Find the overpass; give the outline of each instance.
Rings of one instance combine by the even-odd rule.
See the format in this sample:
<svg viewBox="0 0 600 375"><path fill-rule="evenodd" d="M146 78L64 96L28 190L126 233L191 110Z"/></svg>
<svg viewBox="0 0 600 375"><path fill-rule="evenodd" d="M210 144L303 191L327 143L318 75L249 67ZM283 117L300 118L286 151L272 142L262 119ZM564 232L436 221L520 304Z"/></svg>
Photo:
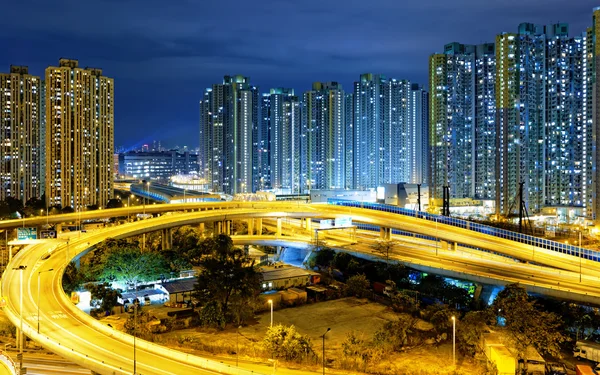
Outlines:
<svg viewBox="0 0 600 375"><path fill-rule="evenodd" d="M405 217L392 213L350 207L304 204L296 202L228 202L191 205L152 205L153 213L165 213L169 211L166 207L182 212L107 228L70 239L70 243L58 240L47 240L28 246L13 258L1 281L1 294L6 300L5 312L8 318L28 336L50 350L93 371L104 374L123 374L132 372L134 359L133 337L106 326L76 308L62 291L62 274L69 261L109 237L122 238L160 230L166 231L182 225L201 225L207 222L215 222L217 230L228 232L231 220L248 220L249 234L234 239L238 243L260 243L284 246L291 241L298 245L310 246L313 227L311 218L331 218L351 215L355 222L380 226L382 236L365 235L357 245L340 245L340 249L373 259L378 258L369 245L381 237L394 238L387 235L393 229L440 238L434 241L399 237L402 241L392 254L392 259L408 264L412 267L456 274L466 279L488 280L498 284L520 282L530 290L600 305L599 263L505 239L412 217ZM206 359L175 351L138 339L136 349L137 372L143 374L211 374L217 372L244 375L248 372ZM256 235L264 220L274 220L276 233L270 236ZM88 215L125 216L126 208L82 213ZM441 247L441 239L458 245ZM288 218L289 228L284 225L283 218ZM296 231L293 236L286 236L292 229ZM501 255L524 260L519 262ZM40 324L40 333L36 332L38 320ZM2 223L8 228L15 223ZM37 303L37 288L41 291ZM20 296L24 297L21 311ZM40 309L39 321L37 313L38 305ZM491 252L475 250L481 248ZM535 264L525 262L534 260Z"/></svg>

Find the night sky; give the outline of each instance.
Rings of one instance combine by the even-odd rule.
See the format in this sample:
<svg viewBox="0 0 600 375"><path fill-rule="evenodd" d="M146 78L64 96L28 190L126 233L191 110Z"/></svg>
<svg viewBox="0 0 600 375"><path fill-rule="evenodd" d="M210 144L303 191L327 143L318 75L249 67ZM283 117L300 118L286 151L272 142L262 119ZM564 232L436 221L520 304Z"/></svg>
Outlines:
<svg viewBox="0 0 600 375"><path fill-rule="evenodd" d="M29 66L31 74L43 76L45 67L58 64L59 57L78 59L81 66L101 67L105 75L115 79L116 104L115 125L115 146L134 147L160 139L164 145L198 147L198 102L205 88L222 81L223 75L240 74L247 76L264 92L273 87L293 87L298 95L310 88L313 81L339 81L348 92L360 73L371 72L427 85L428 55L442 51L443 44L454 41L471 44L494 41L495 35L501 32L515 32L519 23L528 22L543 24L566 22L570 24L570 35L578 34L591 24L592 8L599 4L586 0L456 0L296 0L221 0L34 0L4 1L0 6L0 72L8 72L11 64Z"/></svg>

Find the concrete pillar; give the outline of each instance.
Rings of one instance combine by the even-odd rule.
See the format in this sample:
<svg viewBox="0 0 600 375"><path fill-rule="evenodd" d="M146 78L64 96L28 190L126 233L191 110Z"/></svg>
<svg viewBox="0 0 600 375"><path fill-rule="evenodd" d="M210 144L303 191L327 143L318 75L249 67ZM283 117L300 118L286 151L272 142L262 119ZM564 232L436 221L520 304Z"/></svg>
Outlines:
<svg viewBox="0 0 600 375"><path fill-rule="evenodd" d="M258 235L262 235L262 218L257 218L256 221L256 234Z"/></svg>
<svg viewBox="0 0 600 375"><path fill-rule="evenodd" d="M458 243L456 242L453 243L454 247L453 245L453 250L456 251L458 250Z"/></svg>
<svg viewBox="0 0 600 375"><path fill-rule="evenodd" d="M231 220L226 220L223 222L224 232L224 233L230 236L231 234L232 223Z"/></svg>
<svg viewBox="0 0 600 375"><path fill-rule="evenodd" d="M380 227L380 239L385 240L386 232L386 228L382 227Z"/></svg>
<svg viewBox="0 0 600 375"><path fill-rule="evenodd" d="M201 222L203 223L199 223L198 229L200 237L200 238L204 238L205 228L205 223Z"/></svg>
<svg viewBox="0 0 600 375"><path fill-rule="evenodd" d="M222 221L218 221L214 223L214 227L215 235L221 234L222 232L222 225L223 225Z"/></svg>
<svg viewBox="0 0 600 375"><path fill-rule="evenodd" d="M171 248L172 246L172 233L170 228L162 230L161 241L162 239L161 244L162 250L166 250Z"/></svg>
<svg viewBox="0 0 600 375"><path fill-rule="evenodd" d="M277 219L277 227L276 236L281 236L282 234L282 219L283 218L279 217Z"/></svg>
<svg viewBox="0 0 600 375"><path fill-rule="evenodd" d="M381 227L380 228L380 238L383 240L390 240L391 238L391 228Z"/></svg>
<svg viewBox="0 0 600 375"><path fill-rule="evenodd" d="M305 224L306 230L310 232L312 229L312 223L311 218L305 218L304 221L305 219Z"/></svg>
<svg viewBox="0 0 600 375"><path fill-rule="evenodd" d="M254 219L248 219L247 221L248 235L254 235Z"/></svg>

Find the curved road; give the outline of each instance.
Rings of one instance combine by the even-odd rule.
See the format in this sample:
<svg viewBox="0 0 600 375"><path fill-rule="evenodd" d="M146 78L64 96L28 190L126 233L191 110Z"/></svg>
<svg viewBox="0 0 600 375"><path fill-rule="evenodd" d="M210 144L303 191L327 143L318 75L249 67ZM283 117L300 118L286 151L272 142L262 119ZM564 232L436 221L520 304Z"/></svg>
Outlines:
<svg viewBox="0 0 600 375"><path fill-rule="evenodd" d="M599 263L593 262L582 263L582 281L579 283L579 260L573 257L441 224L433 228L434 222L376 211L326 205L297 204L293 202L275 203L235 203L202 204L205 211L173 214L105 229L71 238L67 244L61 240L45 240L27 247L15 256L3 276L1 284L1 294L7 301L5 311L9 319L19 328L22 315L24 333L50 350L80 365L102 374L131 374L133 370L133 337L107 327L76 308L63 293L61 281L64 268L73 257L109 237L122 238L147 232L195 223L256 217L268 218L287 217L293 218L351 216L355 221L429 234L435 233L441 238L484 248L523 259L534 258L536 264L517 263L504 257L462 248L456 251L434 249L429 241L404 242L394 250L393 257L401 261L460 272L478 274L491 278L561 290L600 301ZM137 374L212 374L217 373L246 374L250 372L172 350L138 339L136 343ZM249 241L261 240L270 243L284 244L287 240L308 241L305 235L293 237L265 237L238 239ZM364 241L348 250L358 252L374 257L366 236ZM40 334L37 333L38 286L40 291ZM23 288L23 312L20 311L21 288Z"/></svg>

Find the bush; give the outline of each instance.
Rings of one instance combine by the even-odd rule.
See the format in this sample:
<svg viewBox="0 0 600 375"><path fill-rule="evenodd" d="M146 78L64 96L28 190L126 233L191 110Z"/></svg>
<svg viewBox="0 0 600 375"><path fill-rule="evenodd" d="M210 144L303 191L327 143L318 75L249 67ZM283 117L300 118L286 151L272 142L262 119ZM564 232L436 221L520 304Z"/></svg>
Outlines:
<svg viewBox="0 0 600 375"><path fill-rule="evenodd" d="M355 296L360 298L364 298L368 296L370 291L370 283L364 274L359 274L361 275L356 275L349 278L346 283L346 291L349 296Z"/></svg>
<svg viewBox="0 0 600 375"><path fill-rule="evenodd" d="M312 353L312 348L310 339L308 336L304 336L297 332L294 326L284 326L280 324L269 328L263 340L263 346L274 358L282 358L289 361L297 361L308 357L309 353Z"/></svg>

